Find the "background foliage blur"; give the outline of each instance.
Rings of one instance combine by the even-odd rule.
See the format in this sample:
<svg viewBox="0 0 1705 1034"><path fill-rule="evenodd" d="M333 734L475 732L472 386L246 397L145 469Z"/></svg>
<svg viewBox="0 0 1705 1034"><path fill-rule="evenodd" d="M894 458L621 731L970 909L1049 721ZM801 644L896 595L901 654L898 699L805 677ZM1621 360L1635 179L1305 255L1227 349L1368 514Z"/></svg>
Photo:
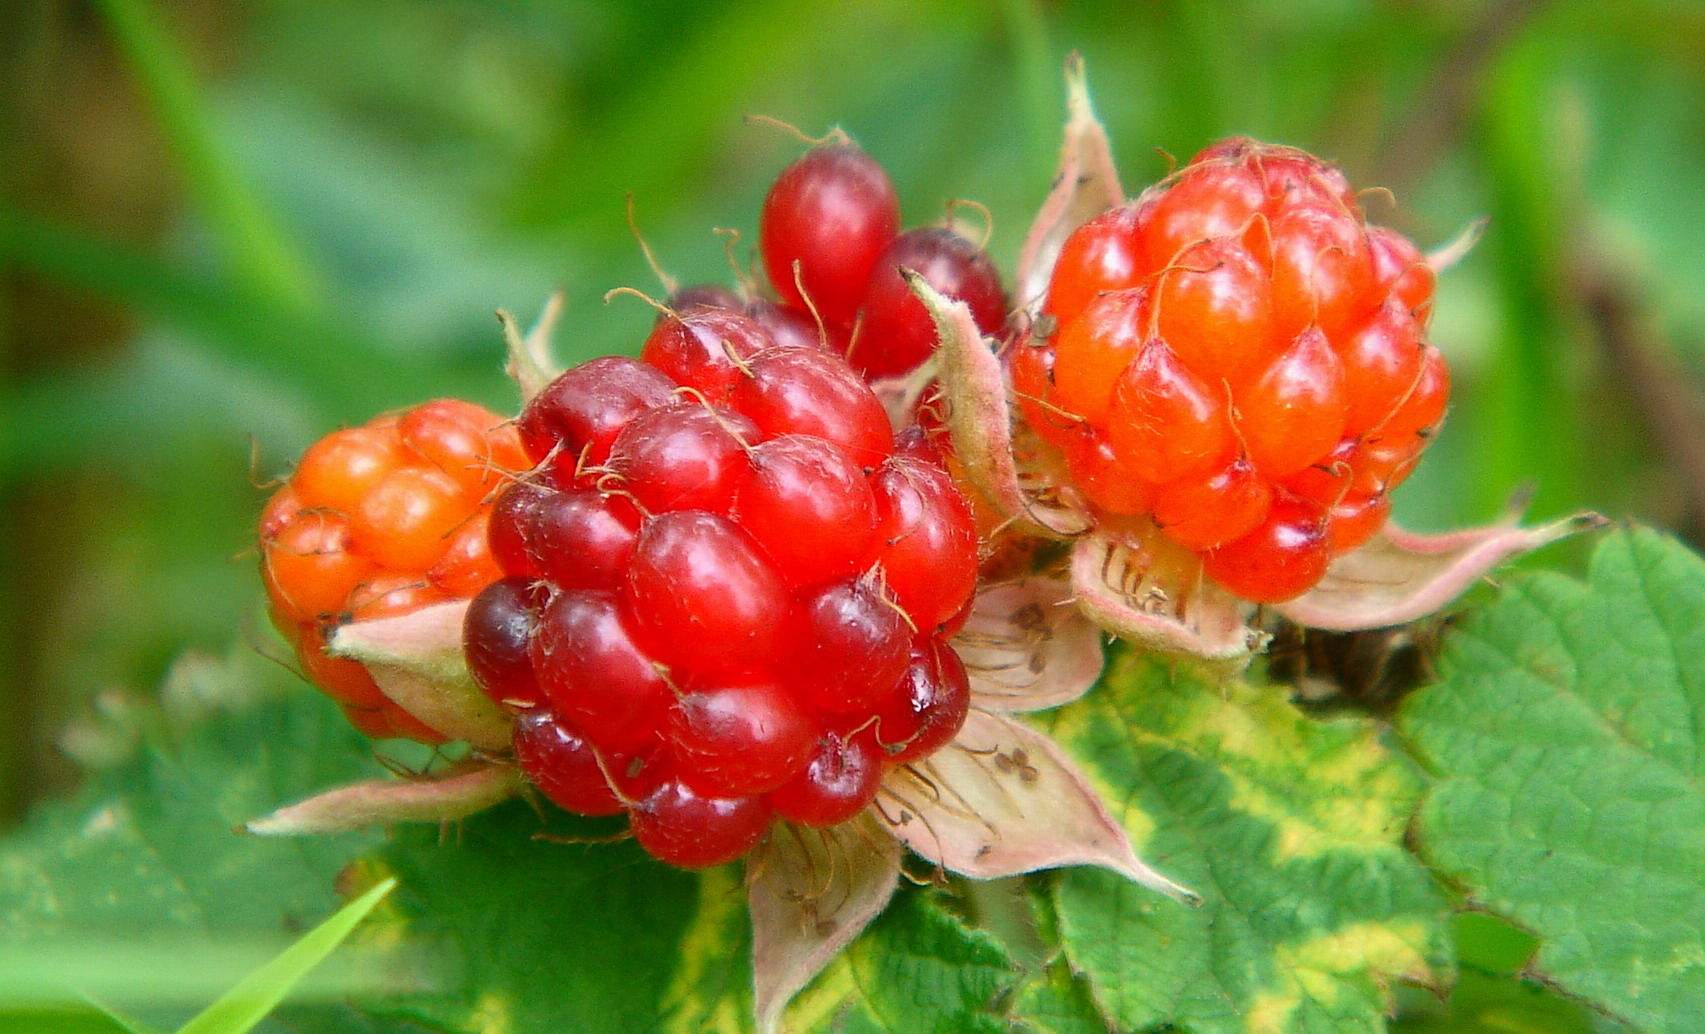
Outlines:
<svg viewBox="0 0 1705 1034"><path fill-rule="evenodd" d="M1297 2L1266 4L750 0L736 4L330 0L222 4L198 0L10 1L0 15L0 695L0 823L73 779L77 717L147 692L186 645L222 650L236 634L265 643L250 548L261 483L332 426L441 393L512 409L492 310L505 306L529 318L554 286L569 294L560 360L635 349L651 315L634 301L598 302L610 286L655 286L623 223L625 192L667 268L685 280L728 278L717 225L752 233L764 187L799 145L741 116L765 112L815 132L839 122L892 170L910 223L933 221L958 196L984 201L994 213L993 251L1007 270L1054 167L1064 53L1080 48L1132 194L1200 146L1232 132L1297 144L1339 160L1355 184L1389 186L1399 203L1370 195L1370 212L1432 246L1488 215L1485 242L1441 284L1433 337L1457 372L1455 414L1422 470L1397 496L1398 514L1423 528L1492 517L1514 488L1536 480L1539 515L1587 505L1699 533L1705 514L1705 429L1698 421L1705 328L1705 8L1678 2Z"/></svg>

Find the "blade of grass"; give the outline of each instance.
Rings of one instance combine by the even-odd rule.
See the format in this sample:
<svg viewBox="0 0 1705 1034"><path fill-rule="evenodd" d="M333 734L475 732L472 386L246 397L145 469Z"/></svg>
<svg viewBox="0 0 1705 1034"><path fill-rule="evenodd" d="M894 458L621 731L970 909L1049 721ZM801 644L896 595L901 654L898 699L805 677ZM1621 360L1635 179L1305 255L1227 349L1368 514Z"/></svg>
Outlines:
<svg viewBox="0 0 1705 1034"><path fill-rule="evenodd" d="M134 308L194 336L197 342L247 367L262 370L301 390L304 400L324 400L330 413L367 414L377 403L390 404L427 397L433 390L435 370L428 364L411 362L364 331L354 317L322 318L300 312L249 289L183 273L142 252L60 225L0 207L0 267L10 264Z"/></svg>
<svg viewBox="0 0 1705 1034"><path fill-rule="evenodd" d="M219 145L214 125L187 59L145 0L101 0L99 5L119 47L129 63L155 115L198 207L222 242L234 270L251 289L282 305L306 309L320 296L312 277L275 219L249 187Z"/></svg>
<svg viewBox="0 0 1705 1034"><path fill-rule="evenodd" d="M245 1034L281 1003L291 990L305 975L329 956L397 884L393 877L382 882L346 905L275 958L246 977L217 1001L180 1028L178 1034Z"/></svg>
<svg viewBox="0 0 1705 1034"><path fill-rule="evenodd" d="M1558 136L1552 67L1544 39L1530 36L1512 45L1495 68L1481 115L1479 154L1489 179L1493 200L1491 229L1485 242L1494 266L1507 320L1489 369L1485 400L1488 424L1477 437L1480 472L1474 479L1482 512L1495 512L1515 487L1536 479L1535 515L1559 513L1582 503L1575 401L1566 372L1580 337L1563 317L1564 258L1568 208L1564 197L1567 164Z"/></svg>

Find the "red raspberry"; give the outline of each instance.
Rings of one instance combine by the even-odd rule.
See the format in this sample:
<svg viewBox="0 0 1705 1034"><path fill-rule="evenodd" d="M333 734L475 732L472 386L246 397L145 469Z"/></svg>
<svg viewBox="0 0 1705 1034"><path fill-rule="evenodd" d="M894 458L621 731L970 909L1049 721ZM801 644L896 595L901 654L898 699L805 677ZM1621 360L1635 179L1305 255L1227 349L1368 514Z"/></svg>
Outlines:
<svg viewBox="0 0 1705 1034"><path fill-rule="evenodd" d="M944 296L965 301L983 334L997 334L1005 323L1006 297L999 273L982 248L945 227L918 228L900 235L898 203L887 174L873 158L849 143L819 145L782 172L772 187L761 216L760 243L768 276L784 305L755 301L742 307L753 320L767 329L776 344L826 343L867 378L886 378L909 372L927 358L938 341L933 321L900 272L905 268L918 273ZM718 297L694 287L689 301ZM811 309L824 323L820 331L809 314Z"/></svg>
<svg viewBox="0 0 1705 1034"><path fill-rule="evenodd" d="M851 324L872 268L899 231L899 204L888 174L873 158L849 142L817 146L784 170L769 190L760 219L760 248L770 282L783 299L792 306L805 307L806 297L827 324Z"/></svg>
<svg viewBox="0 0 1705 1034"><path fill-rule="evenodd" d="M1000 277L991 259L977 246L951 230L937 227L911 230L895 239L877 260L863 291L860 307L862 319L849 359L867 378L885 378L906 373L928 358L938 341L934 321L901 274L902 268L916 272L946 297L965 301L978 328L986 335L998 334L1005 322L1006 300Z"/></svg>
<svg viewBox="0 0 1705 1034"><path fill-rule="evenodd" d="M974 586L978 547L971 512L943 469L913 455L894 455L894 438L874 394L839 356L816 345L766 348L713 367L663 357L712 356L697 338L677 336L683 347L647 351L675 375L667 390L653 390L662 372L648 363L600 359L567 372L530 403L520 422L531 460L583 453L579 464L551 463L534 482L513 484L495 504L490 524L492 552L510 576L489 586L469 609L465 644L471 671L490 697L529 716L515 743L521 765L545 795L572 810L596 814L607 802L588 785L588 757L629 815L635 837L654 856L680 866L723 862L752 848L775 815L819 825L843 821L873 800L883 767L940 748L963 724L969 694L943 625L964 613ZM657 324L652 339L675 334L702 309ZM706 390L713 375L727 390Z"/></svg>
<svg viewBox="0 0 1705 1034"><path fill-rule="evenodd" d="M305 451L292 477L268 502L259 521L263 577L275 626L294 645L306 676L345 706L352 722L373 736L405 736L433 743L443 738L390 703L360 664L325 655L325 637L339 622L396 615L433 603L472 596L502 575L487 543L489 500L506 474L529 466L515 430L502 418L470 403L444 398L326 436Z"/></svg>
<svg viewBox="0 0 1705 1034"><path fill-rule="evenodd" d="M1434 276L1412 243L1393 231L1368 225L1340 172L1302 151L1233 138L1205 150L1167 182L1080 227L1063 245L1044 308L1049 320L1009 351L1010 374L1020 414L1041 438L1062 450L1072 477L1093 507L1109 514L1149 515L1170 538L1203 554L1207 572L1247 599L1279 602L1313 586L1331 558L1377 533L1390 507L1385 494L1408 474L1445 413L1450 376L1441 354L1424 342Z"/></svg>

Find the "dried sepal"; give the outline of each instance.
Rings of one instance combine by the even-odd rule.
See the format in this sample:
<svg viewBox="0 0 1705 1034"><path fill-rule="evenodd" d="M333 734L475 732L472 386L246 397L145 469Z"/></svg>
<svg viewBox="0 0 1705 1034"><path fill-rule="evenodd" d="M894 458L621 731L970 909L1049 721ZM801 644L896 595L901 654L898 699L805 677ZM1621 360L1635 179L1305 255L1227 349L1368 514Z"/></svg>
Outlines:
<svg viewBox="0 0 1705 1034"><path fill-rule="evenodd" d="M1390 523L1366 544L1334 560L1320 582L1307 593L1276 608L1283 616L1304 626L1337 631L1352 631L1406 624L1444 608L1501 562L1579 532L1605 525L1604 517L1584 512L1533 528L1521 528L1507 521L1485 527L1435 535L1412 534Z"/></svg>
<svg viewBox="0 0 1705 1034"><path fill-rule="evenodd" d="M510 743L511 719L482 693L468 671L462 648L462 627L468 600L431 605L403 615L342 625L327 643L330 654L362 662L386 696L414 717L450 739L458 739L486 749L503 749Z"/></svg>
<svg viewBox="0 0 1705 1034"><path fill-rule="evenodd" d="M1147 561L1135 551L1110 536L1098 533L1080 538L1071 550L1071 585L1078 604L1091 621L1109 633L1141 647L1188 656L1241 669L1266 643L1266 634L1250 629L1245 620L1246 604L1201 574L1199 563L1187 558L1181 563L1161 563L1151 556ZM1168 548L1157 538L1154 549Z"/></svg>
<svg viewBox="0 0 1705 1034"><path fill-rule="evenodd" d="M558 290L548 298L539 318L531 330L524 337L515 318L505 310L498 310L496 314L503 332L507 355L505 371L517 384L523 405L534 397L561 372L552 362L550 341L564 304L563 294Z"/></svg>
<svg viewBox="0 0 1705 1034"><path fill-rule="evenodd" d="M1425 263L1436 273L1442 272L1458 263L1465 258L1482 237L1488 225L1488 220L1482 216L1472 221L1461 230L1456 237L1444 245L1427 254Z"/></svg>
<svg viewBox="0 0 1705 1034"><path fill-rule="evenodd" d="M471 761L440 776L365 781L329 790L244 824L240 829L251 834L270 836L326 834L401 822L442 822L462 819L517 795L522 785L522 776L513 766Z"/></svg>
<svg viewBox="0 0 1705 1034"><path fill-rule="evenodd" d="M1099 679L1105 660L1099 629L1073 603L1070 585L1062 578L1035 575L980 588L964 627L951 642L967 668L974 706L993 711L1032 711L1063 705L1083 695Z"/></svg>
<svg viewBox="0 0 1705 1034"><path fill-rule="evenodd" d="M1088 92L1082 58L1074 53L1067 61L1065 74L1068 94L1067 118L1058 169L1051 192L1037 213L1021 251L1017 274L1018 296L1025 311L1035 314L1044 300L1052 272L1064 242L1077 227L1124 200L1106 131L1095 115Z"/></svg>
<svg viewBox="0 0 1705 1034"><path fill-rule="evenodd" d="M1086 512L1026 495L1021 485L1013 448L1010 405L1000 360L980 333L965 303L943 296L914 271L901 270L913 291L930 313L937 327L939 346L936 355L942 391L946 402L946 419L957 458L975 488L1007 517L1038 535L1059 538L1080 534L1091 525Z"/></svg>
<svg viewBox="0 0 1705 1034"><path fill-rule="evenodd" d="M1050 738L1014 719L973 708L955 741L923 760L901 765L886 774L872 812L893 835L921 857L954 872L977 879L992 879L1058 867L1086 864L1108 868L1148 887L1191 902L1198 897L1137 858L1125 832L1078 768Z"/></svg>
<svg viewBox="0 0 1705 1034"><path fill-rule="evenodd" d="M755 1020L760 1034L777 1031L786 1005L880 913L895 892L900 871L900 845L868 814L826 830L779 822L746 863L748 899L753 932L752 957Z"/></svg>

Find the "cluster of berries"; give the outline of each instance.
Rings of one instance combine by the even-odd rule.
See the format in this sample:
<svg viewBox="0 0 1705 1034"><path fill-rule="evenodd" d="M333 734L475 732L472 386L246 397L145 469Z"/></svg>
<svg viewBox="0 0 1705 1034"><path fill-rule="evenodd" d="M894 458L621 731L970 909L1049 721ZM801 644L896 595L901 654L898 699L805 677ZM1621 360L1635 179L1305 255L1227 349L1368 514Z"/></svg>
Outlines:
<svg viewBox="0 0 1705 1034"><path fill-rule="evenodd" d="M1094 508L1107 515L1148 515L1171 540L1201 555L1207 575L1247 600L1278 601L1298 596L1320 580L1330 559L1364 542L1382 526L1389 511L1388 492L1408 475L1446 410L1450 375L1441 354L1423 341L1434 287L1434 273L1406 237L1369 224L1339 170L1299 150L1231 138L1203 151L1167 181L1082 226L1066 241L1051 279L1042 320L1008 353L1014 390L1027 424L1063 453L1073 481Z"/></svg>
<svg viewBox="0 0 1705 1034"><path fill-rule="evenodd" d="M878 379L907 373L928 357L936 345L935 324L900 274L900 269L914 270L945 296L964 301L983 334L998 334L1006 321L1007 301L999 273L984 250L946 227L922 227L901 233L897 195L887 173L872 157L844 139L817 146L785 169L770 188L760 219L760 248L767 275L782 302L779 308L808 329L820 319L829 344L867 378Z"/></svg>
<svg viewBox="0 0 1705 1034"><path fill-rule="evenodd" d="M260 519L262 573L274 624L295 649L305 674L339 702L351 722L371 737L407 737L434 743L444 738L392 703L361 664L326 654L326 634L342 622L386 617L475 593L501 575L488 547L488 499L507 472L527 465L519 437L507 420L470 403L444 398L328 435L305 452L292 477L269 499Z"/></svg>
<svg viewBox="0 0 1705 1034"><path fill-rule="evenodd" d="M541 792L567 810L593 815L628 811L634 836L656 857L685 867L712 864L745 854L777 816L817 826L843 822L873 801L883 768L934 751L957 733L967 713L969 690L964 668L945 638L967 609L975 583L978 544L967 505L946 473L920 453L899 449L879 400L844 360L818 344L777 344L748 314L703 305L661 317L643 346L643 359L598 358L563 373L527 405L518 424L533 472L504 492L494 506L489 539L504 576L475 598L466 618L465 647L471 670L490 696L519 713L514 745L522 769Z"/></svg>

